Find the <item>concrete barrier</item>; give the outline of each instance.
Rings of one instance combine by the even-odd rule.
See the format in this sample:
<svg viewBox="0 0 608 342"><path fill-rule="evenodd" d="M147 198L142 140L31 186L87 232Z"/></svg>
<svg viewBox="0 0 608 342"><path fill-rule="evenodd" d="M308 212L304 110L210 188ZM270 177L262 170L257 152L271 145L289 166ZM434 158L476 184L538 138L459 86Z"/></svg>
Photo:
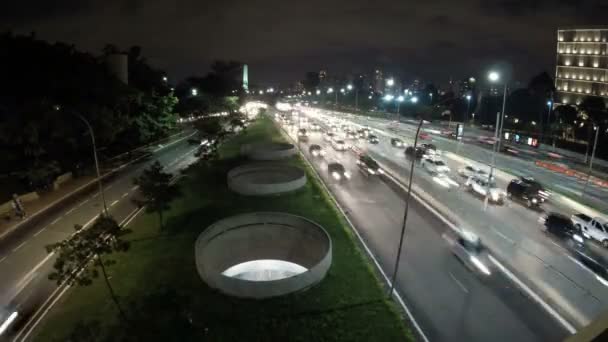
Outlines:
<svg viewBox="0 0 608 342"><path fill-rule="evenodd" d="M247 155L250 159L262 161L274 160L278 160L290 157L297 153L295 146L293 144L285 143L261 143L259 144L251 144L245 145L241 147L241 153Z"/></svg>
<svg viewBox="0 0 608 342"><path fill-rule="evenodd" d="M296 190L302 187L306 184L307 180L305 172L301 169L297 167L278 163L255 163L243 165L229 171L227 178L228 187L233 191L243 195L255 195L259 196L284 193Z"/></svg>
<svg viewBox="0 0 608 342"><path fill-rule="evenodd" d="M200 234L195 244L195 259L198 273L206 284L226 294L234 296L260 299L279 296L306 289L320 282L325 276L331 265L332 259L332 245L330 237L322 227L305 218L285 213L269 212L256 212L229 217L212 224ZM297 265L304 271L276 280L246 280L241 277L224 275L225 271L239 265L258 260L284 261ZM265 272L258 268L255 272Z"/></svg>

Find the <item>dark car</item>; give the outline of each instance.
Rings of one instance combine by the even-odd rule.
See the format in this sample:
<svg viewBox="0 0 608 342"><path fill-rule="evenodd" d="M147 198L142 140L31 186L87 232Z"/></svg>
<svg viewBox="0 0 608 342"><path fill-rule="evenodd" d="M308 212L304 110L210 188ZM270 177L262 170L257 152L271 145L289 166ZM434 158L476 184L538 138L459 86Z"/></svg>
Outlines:
<svg viewBox="0 0 608 342"><path fill-rule="evenodd" d="M429 150L431 150L436 151L437 147L433 144L428 143L424 143L420 145L420 147L425 153Z"/></svg>
<svg viewBox="0 0 608 342"><path fill-rule="evenodd" d="M187 141L189 145L200 145L201 143L201 139L199 138L189 138Z"/></svg>
<svg viewBox="0 0 608 342"><path fill-rule="evenodd" d="M552 234L556 237L562 240L566 241L571 240L576 243L583 244L583 238L581 232L573 225L572 220L568 217L564 215L557 213L552 212L542 216L539 221L543 225L542 229L547 232Z"/></svg>
<svg viewBox="0 0 608 342"><path fill-rule="evenodd" d="M379 138L377 136L369 134L367 138L369 143L374 144L378 144L379 142Z"/></svg>
<svg viewBox="0 0 608 342"><path fill-rule="evenodd" d="M331 177L338 181L347 180L351 177L350 173L346 170L342 164L335 162L328 164L328 172Z"/></svg>
<svg viewBox="0 0 608 342"><path fill-rule="evenodd" d="M420 160L424 154L424 150L419 147L414 148L413 146L410 146L406 148L404 154L405 152L406 157L411 160L413 159Z"/></svg>
<svg viewBox="0 0 608 342"><path fill-rule="evenodd" d="M303 128L298 130L298 139L302 141L307 141L308 139L308 133L306 129Z"/></svg>
<svg viewBox="0 0 608 342"><path fill-rule="evenodd" d="M384 174L384 172L380 167L378 163L372 158L367 155L361 155L357 161L357 164L361 172L368 176L373 175L377 175Z"/></svg>
<svg viewBox="0 0 608 342"><path fill-rule="evenodd" d="M547 201L549 199L550 193L545 189L544 188L540 182L536 181L533 177L526 176L522 176L521 175L520 180L524 183L538 191L539 196L545 200L543 201Z"/></svg>
<svg viewBox="0 0 608 342"><path fill-rule="evenodd" d="M325 154L325 152L321 146L316 144L312 144L309 148L309 153L314 157L323 157Z"/></svg>
<svg viewBox="0 0 608 342"><path fill-rule="evenodd" d="M395 147L400 148L404 146L404 144L402 140L398 138L391 138L391 140L390 141L392 146Z"/></svg>
<svg viewBox="0 0 608 342"><path fill-rule="evenodd" d="M507 185L507 197L512 200L525 204L529 208L539 208L542 203L544 202L544 198L540 196L538 187L529 184L525 182L520 179L514 179Z"/></svg>

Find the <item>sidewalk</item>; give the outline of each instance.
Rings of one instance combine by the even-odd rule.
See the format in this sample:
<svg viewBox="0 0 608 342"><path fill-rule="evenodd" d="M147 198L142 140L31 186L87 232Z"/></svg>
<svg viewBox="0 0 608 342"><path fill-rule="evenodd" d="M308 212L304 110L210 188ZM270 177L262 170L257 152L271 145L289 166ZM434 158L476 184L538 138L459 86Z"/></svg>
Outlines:
<svg viewBox="0 0 608 342"><path fill-rule="evenodd" d="M35 217L88 187L95 186L97 178L93 170L89 170L86 175L72 179L62 184L60 188L56 190L38 194L39 198L35 200L24 202L23 203L27 216L22 219L18 218L12 210L9 217L4 216L0 217L0 239L20 226ZM103 163L107 165L101 165L101 177L102 179L120 170L126 166L145 156L147 152L154 153L187 138L192 135L185 135L186 131L182 131L169 137L153 143L143 146L132 151L123 153L115 158L111 158ZM131 159L125 159L127 155L131 156ZM158 144L161 142L167 142L164 144Z"/></svg>

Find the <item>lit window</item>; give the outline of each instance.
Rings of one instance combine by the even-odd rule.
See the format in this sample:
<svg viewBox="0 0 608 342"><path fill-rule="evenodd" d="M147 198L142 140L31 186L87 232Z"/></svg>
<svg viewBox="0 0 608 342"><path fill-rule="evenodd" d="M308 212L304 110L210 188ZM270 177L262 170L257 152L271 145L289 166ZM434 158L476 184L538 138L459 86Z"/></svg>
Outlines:
<svg viewBox="0 0 608 342"><path fill-rule="evenodd" d="M563 36L561 36L557 39L560 41L563 41L564 40Z"/></svg>
<svg viewBox="0 0 608 342"><path fill-rule="evenodd" d="M579 67L583 67L584 66L584 62L583 61L579 61L578 64Z"/></svg>
<svg viewBox="0 0 608 342"><path fill-rule="evenodd" d="M570 60L567 60L563 63L567 66L570 66L571 64Z"/></svg>
<svg viewBox="0 0 608 342"><path fill-rule="evenodd" d="M597 36L594 40L596 41L594 42L599 42L600 38L598 37Z"/></svg>
<svg viewBox="0 0 608 342"><path fill-rule="evenodd" d="M594 62L593 65L596 69L599 65L599 63L598 62Z"/></svg>
<svg viewBox="0 0 608 342"><path fill-rule="evenodd" d="M590 80L590 76L588 74L585 79L588 80Z"/></svg>
<svg viewBox="0 0 608 342"><path fill-rule="evenodd" d="M591 37L587 37L587 41L590 42L592 41L592 38Z"/></svg>
<svg viewBox="0 0 608 342"><path fill-rule="evenodd" d="M597 81L597 76L593 76L593 80L596 81Z"/></svg>
<svg viewBox="0 0 608 342"><path fill-rule="evenodd" d="M577 98L576 105L580 105L581 103L580 97L578 100Z"/></svg>
<svg viewBox="0 0 608 342"><path fill-rule="evenodd" d="M599 54L599 50L595 50L595 54L598 55Z"/></svg>
<svg viewBox="0 0 608 342"><path fill-rule="evenodd" d="M592 91L590 89L586 89L585 93L586 92L588 94Z"/></svg>
<svg viewBox="0 0 608 342"><path fill-rule="evenodd" d="M559 51L560 54L563 54L564 52L563 48L562 50L561 48Z"/></svg>
<svg viewBox="0 0 608 342"><path fill-rule="evenodd" d="M579 38L575 36L573 39L573 41L577 41L578 39Z"/></svg>
<svg viewBox="0 0 608 342"><path fill-rule="evenodd" d="M568 104L569 100L568 98L565 98L562 100L563 104Z"/></svg>

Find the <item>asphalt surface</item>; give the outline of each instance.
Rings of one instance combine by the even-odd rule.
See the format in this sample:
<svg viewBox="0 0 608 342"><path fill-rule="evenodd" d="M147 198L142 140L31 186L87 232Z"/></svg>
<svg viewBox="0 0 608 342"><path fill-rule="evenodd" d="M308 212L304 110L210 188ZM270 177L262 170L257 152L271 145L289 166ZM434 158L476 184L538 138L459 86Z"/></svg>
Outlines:
<svg viewBox="0 0 608 342"><path fill-rule="evenodd" d="M484 211L483 200L470 193L462 186L448 189L436 182L433 176L418 166L415 169L414 184L432 204L452 213L456 225L463 227L479 235L492 252L506 264L511 271L519 276L548 303L577 327L586 325L605 309L608 301L608 288L604 273L603 278L598 277L598 272L606 269L606 250L589 240L583 251L573 252L567 242L551 238L541 230L537 220L542 213L528 209L517 203L508 201L504 206L490 206ZM367 152L404 181L409 172L409 164L403 155L403 150L392 147L389 142L391 136L400 137L409 144L413 143L415 133L409 125L396 132L388 129L385 122L375 125L370 121L354 116L354 122L361 120L372 128L381 125L375 132L380 138L380 144L374 145L364 142L352 142L360 149ZM474 146L464 145L459 147L461 154L445 153L443 159L451 168L450 177L454 182L463 183L465 179L458 176L456 171L465 164L460 156L467 151L474 151ZM552 201L543 207L547 211L556 211L571 215L575 210L566 202ZM444 145L455 144L455 141L434 139L433 143L441 149ZM509 179L497 177L498 187L505 189ZM580 261L592 260L593 267ZM478 151L469 153L487 153Z"/></svg>
<svg viewBox="0 0 608 342"><path fill-rule="evenodd" d="M452 230L431 212L415 200L411 202L407 225L407 232L397 278L396 288L404 299L427 337L432 341L460 340L465 341L550 341L563 339L568 333L559 323L528 297L500 271L494 268L489 276L475 272L453 255L451 247L443 236L453 236ZM391 274L394 267L405 203L403 190L384 176L367 176L358 170L355 154L351 151L338 152L322 139L321 133L312 133L307 142L301 143L304 153L324 180L357 228L387 274ZM339 162L352 174L351 179L338 181L328 174L327 167L328 162ZM327 154L323 157L314 157L308 154L308 146L313 143L323 146ZM491 267L490 262L485 258L485 263Z"/></svg>
<svg viewBox="0 0 608 342"><path fill-rule="evenodd" d="M54 256L46 253L45 246L63 240L73 233L75 224L85 225L90 224L103 209L99 194L96 189L63 203L59 210L50 210L42 214L33 223L24 225L0 241L0 272L2 281L0 283L0 305L11 310L19 310L20 316L18 321L5 336L0 337L0 339L12 340L27 321L43 304L57 288L56 284L46 279L52 268ZM145 168L157 160L164 166L166 172L176 173L180 169L190 164L196 159L193 154L197 147L189 144L186 138L175 143L159 149L148 157L127 166L118 174L107 180L104 184L105 199L110 213L118 222L125 221L133 215L138 209L132 200L138 195L132 180Z"/></svg>

